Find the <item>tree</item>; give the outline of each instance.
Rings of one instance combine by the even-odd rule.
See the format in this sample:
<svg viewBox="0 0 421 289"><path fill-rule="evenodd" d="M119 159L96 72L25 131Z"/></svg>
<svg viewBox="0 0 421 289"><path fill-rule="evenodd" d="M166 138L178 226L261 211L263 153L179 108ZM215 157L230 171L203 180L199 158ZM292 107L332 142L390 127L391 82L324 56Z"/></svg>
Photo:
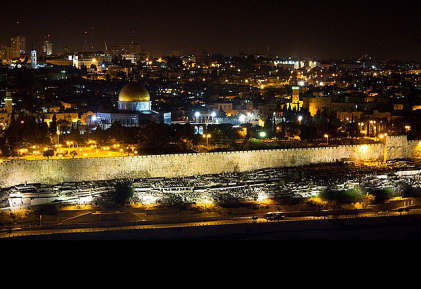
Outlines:
<svg viewBox="0 0 421 289"><path fill-rule="evenodd" d="M55 112L52 118L52 120L50 124L49 131L51 134L55 134L57 131L57 118Z"/></svg>
<svg viewBox="0 0 421 289"><path fill-rule="evenodd" d="M48 150L43 151L43 156L48 158L54 156L54 151L52 149L48 149Z"/></svg>
<svg viewBox="0 0 421 289"><path fill-rule="evenodd" d="M169 143L168 129L168 125L164 124L160 124L152 123L139 131L138 136L139 146L139 150L147 154L159 154L165 152Z"/></svg>
<svg viewBox="0 0 421 289"><path fill-rule="evenodd" d="M106 131L105 131L99 126L89 135L90 139L96 141L98 144L103 145L108 143L108 137Z"/></svg>
<svg viewBox="0 0 421 289"><path fill-rule="evenodd" d="M360 132L359 127L357 122L352 122L345 125L346 129L346 131L349 135L350 137L355 138L353 137L358 137L360 136Z"/></svg>
<svg viewBox="0 0 421 289"><path fill-rule="evenodd" d="M194 134L194 128L188 123L186 124L171 124L168 128L168 133L170 140L170 141L174 142L179 143L183 141L190 140L193 138Z"/></svg>
<svg viewBox="0 0 421 289"><path fill-rule="evenodd" d="M119 122L116 121L112 123L112 125L105 131L105 135L107 140L115 143L124 144L132 144L137 142L137 137L136 135L138 131L138 128L126 127L121 125Z"/></svg>
<svg viewBox="0 0 421 289"><path fill-rule="evenodd" d="M272 115L269 114L264 124L263 130L266 132L266 136L269 138L272 138L274 133L273 119Z"/></svg>
<svg viewBox="0 0 421 289"><path fill-rule="evenodd" d="M112 195L112 199L113 203L117 205L124 206L131 197L132 199L134 190L131 184L128 180L124 180L116 183L114 187L114 192Z"/></svg>
<svg viewBox="0 0 421 289"><path fill-rule="evenodd" d="M77 146L82 145L85 143L86 135L81 135L78 129L77 128L75 129L72 128L69 135L66 136L65 140L68 141L73 141L73 143L79 145Z"/></svg>
<svg viewBox="0 0 421 289"><path fill-rule="evenodd" d="M4 133L5 139L9 142L11 149L20 146L25 145L29 145L50 144L51 141L49 136L48 127L47 123L40 123L36 122L35 117L26 115L21 115L14 119Z"/></svg>
<svg viewBox="0 0 421 289"><path fill-rule="evenodd" d="M221 106L219 111L218 112L217 117L220 118L225 118L226 117L226 113L225 112L222 108L222 106Z"/></svg>
<svg viewBox="0 0 421 289"><path fill-rule="evenodd" d="M332 202L339 206L344 204L348 204L358 202L362 200L363 200L366 195L367 191L366 189L358 185L353 188L347 190L339 191L328 189L327 189L319 194L319 197L323 200Z"/></svg>
<svg viewBox="0 0 421 289"><path fill-rule="evenodd" d="M319 134L317 133L317 129L315 126L309 125L303 125L302 127L301 125L301 130L300 135L299 135L301 140L313 140L319 138Z"/></svg>
<svg viewBox="0 0 421 289"><path fill-rule="evenodd" d="M70 152L70 154L72 157L73 158L77 155L77 151L75 150L74 150Z"/></svg>

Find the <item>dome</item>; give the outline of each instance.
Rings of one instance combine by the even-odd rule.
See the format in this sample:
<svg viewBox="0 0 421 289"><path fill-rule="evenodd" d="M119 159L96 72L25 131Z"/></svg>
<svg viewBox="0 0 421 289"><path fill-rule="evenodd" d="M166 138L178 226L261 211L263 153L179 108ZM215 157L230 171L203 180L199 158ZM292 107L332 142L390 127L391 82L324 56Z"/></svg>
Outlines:
<svg viewBox="0 0 421 289"><path fill-rule="evenodd" d="M130 82L124 86L121 90L118 97L118 101L121 102L148 102L150 101L150 97L149 93L145 87L141 84L137 82Z"/></svg>

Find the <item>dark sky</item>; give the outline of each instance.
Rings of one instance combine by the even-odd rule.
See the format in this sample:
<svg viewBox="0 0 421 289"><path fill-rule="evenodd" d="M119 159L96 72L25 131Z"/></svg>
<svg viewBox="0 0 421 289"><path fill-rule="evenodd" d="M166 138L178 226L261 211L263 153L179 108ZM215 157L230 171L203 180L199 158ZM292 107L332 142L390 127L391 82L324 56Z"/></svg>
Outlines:
<svg viewBox="0 0 421 289"><path fill-rule="evenodd" d="M50 34L54 51L61 50L66 46L71 50L83 50L85 41L85 31L89 32L87 39L88 46L92 45L92 26L94 50L104 50L104 41L110 46L135 41L145 50L156 56L167 54L174 50L184 53L197 53L204 51L211 53L237 54L241 51L265 53L268 51L282 57L312 57L317 59L326 58L356 58L366 53L375 58L385 58L421 61L421 1L385 1L357 0L351 1L311 0L263 0L259 1L249 0L183 0L162 1L164 0L86 1L75 0L71 1L26 1L17 0L8 2L7 9L2 10L2 26L0 32L0 44L10 45L10 36L19 33L26 36L28 48L34 44L40 51L44 35Z"/></svg>

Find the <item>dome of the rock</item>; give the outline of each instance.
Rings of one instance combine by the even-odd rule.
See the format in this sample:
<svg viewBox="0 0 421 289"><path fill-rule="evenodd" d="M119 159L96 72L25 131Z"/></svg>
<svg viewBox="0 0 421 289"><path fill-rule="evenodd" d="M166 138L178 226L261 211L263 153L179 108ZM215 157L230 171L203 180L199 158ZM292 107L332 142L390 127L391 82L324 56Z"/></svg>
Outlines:
<svg viewBox="0 0 421 289"><path fill-rule="evenodd" d="M118 97L118 101L121 102L148 102L150 101L150 97L149 93L145 87L141 84L138 82L131 82L127 84L121 89L121 90Z"/></svg>

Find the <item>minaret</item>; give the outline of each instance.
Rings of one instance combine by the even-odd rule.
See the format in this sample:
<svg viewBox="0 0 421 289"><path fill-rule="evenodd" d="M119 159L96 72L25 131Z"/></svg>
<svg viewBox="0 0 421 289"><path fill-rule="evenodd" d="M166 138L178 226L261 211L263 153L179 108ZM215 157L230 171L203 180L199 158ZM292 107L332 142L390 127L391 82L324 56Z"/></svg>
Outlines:
<svg viewBox="0 0 421 289"><path fill-rule="evenodd" d="M37 53L35 49L35 48L34 44L30 52L31 64L31 68L33 69L37 68Z"/></svg>

